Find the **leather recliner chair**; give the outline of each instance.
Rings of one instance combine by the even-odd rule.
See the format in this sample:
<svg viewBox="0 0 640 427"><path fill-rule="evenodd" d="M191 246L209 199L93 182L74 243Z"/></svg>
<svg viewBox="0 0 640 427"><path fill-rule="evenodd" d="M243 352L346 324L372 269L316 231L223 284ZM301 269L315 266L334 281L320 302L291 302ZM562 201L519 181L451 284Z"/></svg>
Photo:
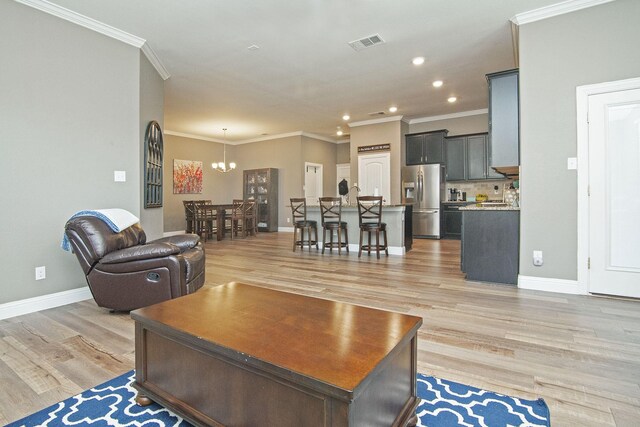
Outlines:
<svg viewBox="0 0 640 427"><path fill-rule="evenodd" d="M146 234L138 223L118 233L111 230L109 226L100 219L92 216L79 216L69 220L65 226L65 232L85 274L87 282L95 300L98 305L116 311L128 311L195 292L205 283L205 254L198 236L191 234L167 237L146 243Z"/></svg>

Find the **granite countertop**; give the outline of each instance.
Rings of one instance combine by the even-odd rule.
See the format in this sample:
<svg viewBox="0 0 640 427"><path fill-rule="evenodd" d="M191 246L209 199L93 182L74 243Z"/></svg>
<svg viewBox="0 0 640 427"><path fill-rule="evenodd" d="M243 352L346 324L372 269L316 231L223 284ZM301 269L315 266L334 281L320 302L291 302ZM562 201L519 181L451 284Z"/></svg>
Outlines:
<svg viewBox="0 0 640 427"><path fill-rule="evenodd" d="M493 205L478 206L478 204L474 204L470 205L459 207L459 210L480 211L490 211L488 210L497 211L519 211L521 207L515 207L508 205L507 206Z"/></svg>

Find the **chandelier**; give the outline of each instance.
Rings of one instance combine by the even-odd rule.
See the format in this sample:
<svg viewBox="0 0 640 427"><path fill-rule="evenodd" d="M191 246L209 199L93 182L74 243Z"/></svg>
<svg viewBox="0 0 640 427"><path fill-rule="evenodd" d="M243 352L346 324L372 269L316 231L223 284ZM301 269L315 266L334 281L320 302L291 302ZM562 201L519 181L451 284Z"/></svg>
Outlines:
<svg viewBox="0 0 640 427"><path fill-rule="evenodd" d="M236 162L230 162L227 166L226 159L226 132L227 128L223 128L224 135L223 144L223 161L216 163L212 163L212 168L217 171L223 173L228 172L236 168Z"/></svg>

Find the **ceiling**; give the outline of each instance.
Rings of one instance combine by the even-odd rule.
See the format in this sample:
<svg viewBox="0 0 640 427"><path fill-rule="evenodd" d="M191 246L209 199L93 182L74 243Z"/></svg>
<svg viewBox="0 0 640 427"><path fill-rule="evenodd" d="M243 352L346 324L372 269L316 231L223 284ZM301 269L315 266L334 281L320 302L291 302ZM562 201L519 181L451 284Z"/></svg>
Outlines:
<svg viewBox="0 0 640 427"><path fill-rule="evenodd" d="M171 76L165 82L164 130L222 140L224 128L228 128L226 139L231 142L300 131L337 139L336 132L340 125L347 135L350 129L341 118L349 113L351 122L373 119L369 113L381 111L407 119L455 113L487 108L487 90L485 74L512 68L515 64L510 21L514 15L554 4L559 0L241 0L220 1L199 0L51 0L51 2L146 40ZM353 50L347 43L377 33L386 42L360 51ZM411 60L418 55L426 59L422 66L414 66ZM437 90L431 82L440 79L445 84ZM457 96L457 103L446 102L449 96ZM396 113L387 112L391 105L399 107ZM260 49L247 49L254 44Z"/></svg>

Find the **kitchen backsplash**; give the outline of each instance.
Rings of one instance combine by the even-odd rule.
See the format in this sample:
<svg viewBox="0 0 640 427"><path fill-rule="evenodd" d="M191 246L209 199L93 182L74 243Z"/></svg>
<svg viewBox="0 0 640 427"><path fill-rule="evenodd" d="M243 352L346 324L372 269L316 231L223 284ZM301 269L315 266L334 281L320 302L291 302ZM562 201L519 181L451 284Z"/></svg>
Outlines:
<svg viewBox="0 0 640 427"><path fill-rule="evenodd" d="M447 183L446 187L447 189L446 196L447 194L447 200L450 200L450 190L454 188L462 192L466 192L467 200L471 197L474 197L478 194L486 194L489 200L503 201L503 191L506 191L505 195L507 199L512 198L515 191L514 189L508 190L514 180L486 180L488 181L466 182L457 182ZM494 191L494 186L498 186L497 195Z"/></svg>

